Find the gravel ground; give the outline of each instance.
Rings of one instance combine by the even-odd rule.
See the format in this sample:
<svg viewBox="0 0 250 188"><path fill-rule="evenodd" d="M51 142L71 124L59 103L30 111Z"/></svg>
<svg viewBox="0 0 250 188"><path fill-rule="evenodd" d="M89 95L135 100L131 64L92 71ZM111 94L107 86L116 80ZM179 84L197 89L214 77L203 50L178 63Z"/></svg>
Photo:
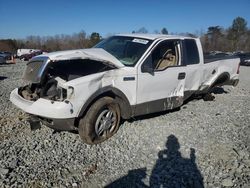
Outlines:
<svg viewBox="0 0 250 188"><path fill-rule="evenodd" d="M0 187L135 187L227 187L250 187L250 75L250 67L241 67L240 82L236 88L226 86L222 89L215 90L215 101L191 100L179 110L147 116L124 122L121 126L117 134L107 141L99 145L91 146L82 143L78 134L66 132L56 132L44 126L40 129L31 131L26 119L27 115L12 105L8 98L11 90L24 84L21 78L25 65L24 61L14 64L0 64L0 101L1 105L0 118Z"/></svg>

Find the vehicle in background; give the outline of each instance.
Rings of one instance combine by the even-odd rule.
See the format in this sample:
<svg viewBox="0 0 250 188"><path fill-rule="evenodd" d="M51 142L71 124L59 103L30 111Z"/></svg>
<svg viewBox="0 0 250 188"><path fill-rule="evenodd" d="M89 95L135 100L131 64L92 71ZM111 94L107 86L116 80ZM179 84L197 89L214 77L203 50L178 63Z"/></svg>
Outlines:
<svg viewBox="0 0 250 188"><path fill-rule="evenodd" d="M243 66L250 66L250 52L246 53L244 53L238 54L238 56L240 59L240 65Z"/></svg>
<svg viewBox="0 0 250 188"><path fill-rule="evenodd" d="M25 54L29 54L37 51L41 51L38 49L18 49L17 52L17 57L19 57Z"/></svg>
<svg viewBox="0 0 250 188"><path fill-rule="evenodd" d="M210 51L212 52L208 52L203 54L204 56L205 62L208 61L214 61L218 60L231 58L236 57L238 57L231 52L227 52L215 51Z"/></svg>
<svg viewBox="0 0 250 188"><path fill-rule="evenodd" d="M20 56L20 52L18 58L22 60L27 61L34 57L43 53L41 50L35 50L31 51L29 53L25 53L21 55Z"/></svg>
<svg viewBox="0 0 250 188"><path fill-rule="evenodd" d="M243 61L245 62L240 65L246 66L250 66L250 58Z"/></svg>
<svg viewBox="0 0 250 188"><path fill-rule="evenodd" d="M6 60L11 60L13 54L10 52L0 52L0 56L4 58Z"/></svg>
<svg viewBox="0 0 250 188"><path fill-rule="evenodd" d="M16 57L22 60L27 61L33 57L39 55L43 53L42 50L38 49L19 49L18 48Z"/></svg>
<svg viewBox="0 0 250 188"><path fill-rule="evenodd" d="M19 108L30 114L30 124L33 125L42 122L51 128L59 130L78 131L83 141L88 144L97 144L109 138L117 132L121 118L126 119L137 116L178 108L189 98L193 95L199 95L207 98L215 87L225 85L237 85L239 81L239 65L240 59L235 57L226 59L222 58L215 61L204 59L202 47L199 39L188 37L165 35L134 34L116 35L102 41L93 48L55 52L36 56L28 62L23 78L28 81L28 85L14 89L10 95L10 100Z"/></svg>
<svg viewBox="0 0 250 188"><path fill-rule="evenodd" d="M0 56L0 64L6 63L6 59L2 56Z"/></svg>

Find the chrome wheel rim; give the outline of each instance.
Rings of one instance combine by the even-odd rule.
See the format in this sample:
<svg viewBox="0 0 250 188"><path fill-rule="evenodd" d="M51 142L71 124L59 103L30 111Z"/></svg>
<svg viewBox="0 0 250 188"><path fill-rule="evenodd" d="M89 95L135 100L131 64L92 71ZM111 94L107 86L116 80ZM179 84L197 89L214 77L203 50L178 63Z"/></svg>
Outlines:
<svg viewBox="0 0 250 188"><path fill-rule="evenodd" d="M114 131L116 124L116 115L112 110L108 109L104 109L99 115L96 121L95 126L95 131L97 136L100 137L107 137L110 132L111 134L113 130Z"/></svg>

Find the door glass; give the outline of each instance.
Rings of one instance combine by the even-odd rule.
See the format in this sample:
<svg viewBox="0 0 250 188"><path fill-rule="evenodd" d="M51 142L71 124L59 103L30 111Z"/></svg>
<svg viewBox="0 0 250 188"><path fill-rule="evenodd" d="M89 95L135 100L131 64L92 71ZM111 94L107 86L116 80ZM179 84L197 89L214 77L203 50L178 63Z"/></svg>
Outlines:
<svg viewBox="0 0 250 188"><path fill-rule="evenodd" d="M152 62L154 70L157 71L165 70L168 67L173 66L177 66L178 64L178 58L179 60L178 54L177 41L169 41L169 40L161 43L153 50L152 55Z"/></svg>

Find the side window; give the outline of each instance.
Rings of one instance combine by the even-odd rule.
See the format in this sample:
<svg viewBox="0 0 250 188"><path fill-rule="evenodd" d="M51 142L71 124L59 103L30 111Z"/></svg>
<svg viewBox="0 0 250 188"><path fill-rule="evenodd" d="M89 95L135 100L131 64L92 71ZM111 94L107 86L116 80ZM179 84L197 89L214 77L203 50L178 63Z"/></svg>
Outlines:
<svg viewBox="0 0 250 188"><path fill-rule="evenodd" d="M157 71L163 70L170 66L177 66L178 64L178 56L177 41L170 40L160 43L152 52L152 61L154 70Z"/></svg>
<svg viewBox="0 0 250 188"><path fill-rule="evenodd" d="M199 64L198 63L200 62L198 49L196 44L195 40L191 39L187 39L183 40L185 41L185 48L186 54L185 58L186 56L185 65Z"/></svg>

